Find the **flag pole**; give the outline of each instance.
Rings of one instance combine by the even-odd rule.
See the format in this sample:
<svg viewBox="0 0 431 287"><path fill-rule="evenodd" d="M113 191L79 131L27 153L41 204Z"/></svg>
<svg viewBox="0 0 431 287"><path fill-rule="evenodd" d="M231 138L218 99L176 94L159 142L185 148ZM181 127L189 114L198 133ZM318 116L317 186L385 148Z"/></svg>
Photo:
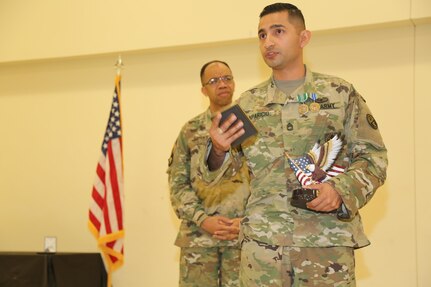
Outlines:
<svg viewBox="0 0 431 287"><path fill-rule="evenodd" d="M118 56L117 61L115 65L116 69L116 73L117 73L115 82L117 93L118 100L119 104L120 116L120 121L122 127L122 121L123 123L121 112L121 82L121 73L124 68L124 65L122 59L121 54L118 54ZM122 163L121 167L123 171L123 179L124 177L124 164L123 159L124 161L123 157L121 161ZM121 130L121 133L123 137L123 130Z"/></svg>
<svg viewBox="0 0 431 287"><path fill-rule="evenodd" d="M118 54L118 57L115 65L114 65L116 68L116 77L115 82L118 100L119 104L120 114L120 123L122 123L121 108L121 73L124 68L124 65L122 59L121 54ZM121 132L123 136L123 131L121 131Z"/></svg>
<svg viewBox="0 0 431 287"><path fill-rule="evenodd" d="M124 260L124 256L122 251L120 252L117 250L106 250L113 253L106 253L105 251L108 264L107 273L107 287L113 287L112 282L112 272L114 271L122 265ZM122 62L121 54L119 54L117 60L115 64L116 69L115 90L117 95L118 101L119 116L120 128L122 126L121 103L121 73L124 67L123 60ZM109 258L111 255L115 255L115 257L119 259L114 265L110 264L112 263ZM123 158L121 155L121 167L122 178L124 175L124 169ZM118 232L117 235L121 235L118 237L124 239L124 229ZM122 151L121 145L123 133L122 127L121 129L121 137L119 138L120 142L120 148ZM121 181L125 180L123 178Z"/></svg>
<svg viewBox="0 0 431 287"><path fill-rule="evenodd" d="M118 57L117 61L115 65L117 74L117 76L120 76L121 74L121 72L124 66L122 61L121 54L119 54Z"/></svg>

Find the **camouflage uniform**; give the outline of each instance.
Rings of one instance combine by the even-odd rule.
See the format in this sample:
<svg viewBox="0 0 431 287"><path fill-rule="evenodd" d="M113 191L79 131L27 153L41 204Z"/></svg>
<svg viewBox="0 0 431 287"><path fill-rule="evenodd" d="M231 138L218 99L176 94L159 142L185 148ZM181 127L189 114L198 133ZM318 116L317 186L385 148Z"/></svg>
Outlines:
<svg viewBox="0 0 431 287"><path fill-rule="evenodd" d="M208 185L201 179L200 162L204 155L208 141L208 131L211 124L211 113L209 109L207 111L195 117L184 125L177 139L170 159L168 171L172 205L178 217L182 220L180 228L175 244L181 248L180 271L180 286L239 286L238 280L240 253L238 240L217 240L199 227L203 220L209 216L219 215L231 218L243 217L246 201L249 195L249 175L247 166L239 161L234 167L234 171L230 170L228 174L220 174L225 178L212 185Z"/></svg>
<svg viewBox="0 0 431 287"><path fill-rule="evenodd" d="M281 246L302 248L339 247L359 248L370 244L363 231L361 219L358 210L370 200L378 187L385 183L387 163L386 150L375 121L364 100L351 84L339 78L312 72L307 68L305 82L288 96L279 90L271 79L243 93L238 102L253 122L259 132L254 142L242 147L251 175L250 189L251 193L246 209L246 215L241 224L241 228L246 240L253 240L268 250ZM319 213L293 207L289 203L293 190L301 187L288 163L285 152L294 158L305 155L319 139L322 143L336 134L341 134L344 138L344 144L335 164L346 168L345 173L337 176L328 181L341 196L351 216L349 221L340 221L335 214ZM316 93L317 97L316 102L320 104L320 111L299 115L299 103L297 95ZM210 183L218 173L224 173L231 168L231 161L242 156L231 150L227 159L217 173L205 170L204 177ZM242 256L256 257L251 252ZM250 265L242 268L261 268ZM313 100L309 98L305 104L309 105ZM204 159L201 163L202 169L206 166ZM278 285L259 285L255 286L280 286Z"/></svg>

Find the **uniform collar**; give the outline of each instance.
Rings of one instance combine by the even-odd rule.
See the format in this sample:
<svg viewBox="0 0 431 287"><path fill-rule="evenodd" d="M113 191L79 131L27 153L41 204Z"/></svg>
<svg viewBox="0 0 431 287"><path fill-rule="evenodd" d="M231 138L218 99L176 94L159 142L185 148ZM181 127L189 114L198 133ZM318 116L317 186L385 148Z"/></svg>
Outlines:
<svg viewBox="0 0 431 287"><path fill-rule="evenodd" d="M304 83L301 85L289 95L287 95L279 89L277 87L274 80L273 75L270 77L267 91L267 95L265 99L265 105L274 104L279 104L283 105L287 103L297 103L298 99L297 95L307 92L311 93L314 89L313 79L313 75L312 71L305 66L306 74Z"/></svg>
<svg viewBox="0 0 431 287"><path fill-rule="evenodd" d="M209 107L208 107L204 114L206 115L204 115L205 119L207 119L208 121L212 121L212 118L216 115L212 113Z"/></svg>

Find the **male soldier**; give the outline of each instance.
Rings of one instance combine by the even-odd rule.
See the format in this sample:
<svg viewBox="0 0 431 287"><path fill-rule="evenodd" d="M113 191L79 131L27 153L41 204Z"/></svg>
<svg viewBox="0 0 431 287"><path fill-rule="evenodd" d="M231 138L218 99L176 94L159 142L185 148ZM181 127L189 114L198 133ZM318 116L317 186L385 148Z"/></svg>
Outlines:
<svg viewBox="0 0 431 287"><path fill-rule="evenodd" d="M241 230L243 234L240 275L241 286L355 286L354 249L370 244L364 233L358 210L371 199L377 188L383 184L386 178L387 152L379 132L377 124L364 100L351 84L339 78L313 72L303 63L303 49L310 40L311 34L305 27L303 15L296 6L286 3L275 3L264 8L260 15L258 34L260 50L266 64L272 68L272 77L268 80L242 94L238 101L253 122L259 132L255 141L247 146L242 146L243 155L230 148L230 144L245 132L241 122L234 124L235 116L220 124L221 114L215 115L210 131L212 146L207 160L209 172L202 163L203 177L210 182L215 175L230 169L232 160L245 156L251 173L250 189L251 193L241 225ZM297 158L310 151L316 142L325 142L339 134L343 140L341 149L335 161L336 166L344 168L344 172L322 183L311 184L307 187L318 191L316 198L308 202L307 209L294 207L290 203L294 189L302 188L289 163L289 158ZM347 220L340 220L335 213L329 212L343 205Z"/></svg>
<svg viewBox="0 0 431 287"><path fill-rule="evenodd" d="M168 171L172 205L178 217L182 220L180 228L175 244L181 248L180 263L180 281L179 286L186 287L193 286L198 287L239 286L239 272L240 250L238 241L239 221L243 215L246 201L249 195L249 176L247 166L239 161L235 166L236 170L226 176L230 179L218 181L214 184L209 186L201 180L201 172L199 168L200 158L206 157L204 153L208 142L208 132L213 115L231 104L235 86L231 70L227 63L217 60L206 63L202 68L200 74L202 86L201 92L209 98L210 104L208 109L203 113L193 118L184 125L176 141L171 157Z"/></svg>

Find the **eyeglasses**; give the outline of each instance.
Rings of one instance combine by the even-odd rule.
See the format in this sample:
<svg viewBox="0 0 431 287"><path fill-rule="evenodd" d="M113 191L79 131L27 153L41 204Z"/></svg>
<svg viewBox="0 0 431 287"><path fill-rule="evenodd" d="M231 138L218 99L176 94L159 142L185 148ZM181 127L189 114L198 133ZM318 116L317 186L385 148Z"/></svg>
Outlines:
<svg viewBox="0 0 431 287"><path fill-rule="evenodd" d="M231 75L224 75L226 76L216 77L212 78L207 81L204 85L204 86L207 85L215 86L221 81L223 81L225 83L231 83L233 79L233 76Z"/></svg>

